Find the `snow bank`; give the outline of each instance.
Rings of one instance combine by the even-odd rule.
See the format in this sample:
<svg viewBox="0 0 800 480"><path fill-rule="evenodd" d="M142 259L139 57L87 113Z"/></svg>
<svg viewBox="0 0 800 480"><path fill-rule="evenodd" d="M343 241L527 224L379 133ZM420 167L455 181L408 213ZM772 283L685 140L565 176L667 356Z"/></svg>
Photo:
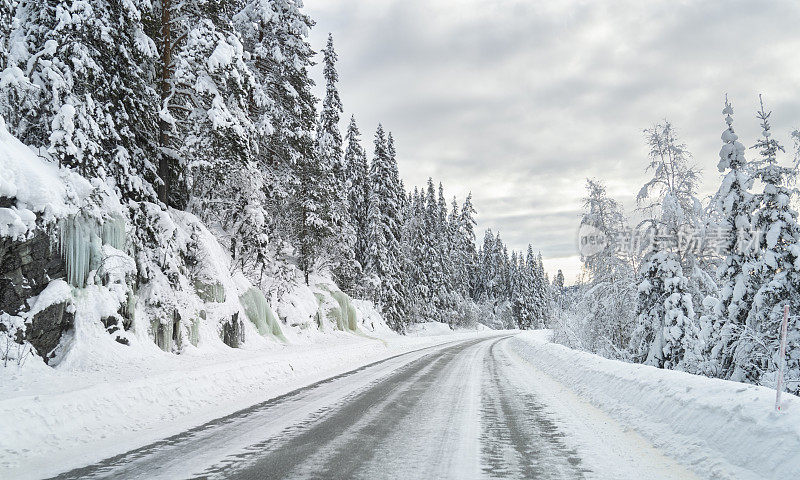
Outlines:
<svg viewBox="0 0 800 480"><path fill-rule="evenodd" d="M784 412L774 412L775 391L766 388L611 360L548 342L549 331L523 332L512 340L514 349L533 365L624 424L635 429L658 448L698 471L703 477L729 479L800 478L800 398L785 394Z"/></svg>
<svg viewBox="0 0 800 480"><path fill-rule="evenodd" d="M288 345L271 342L261 349L226 349L213 352L192 348L177 356L154 348L147 351L128 349L132 353L139 352L139 358L126 357L124 361L98 368L82 365L71 368L40 368L35 377L22 370L4 370L0 383L0 478L36 478L50 476L131 450L329 377L405 352L474 337L474 331L435 337L406 337L394 334L377 339L340 332L316 335L309 343Z"/></svg>

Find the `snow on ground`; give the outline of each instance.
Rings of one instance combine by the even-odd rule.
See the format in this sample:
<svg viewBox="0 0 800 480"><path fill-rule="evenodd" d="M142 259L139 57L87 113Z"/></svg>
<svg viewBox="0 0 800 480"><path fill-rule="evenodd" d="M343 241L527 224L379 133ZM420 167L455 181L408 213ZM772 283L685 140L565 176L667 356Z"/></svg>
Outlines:
<svg viewBox="0 0 800 480"><path fill-rule="evenodd" d="M259 348L243 349L188 350L179 356L154 349L142 350L138 358L128 357L125 361L93 368L84 363L80 368L50 368L31 361L30 368L37 371L5 369L0 377L0 469L0 478L34 478L51 475L122 453L318 381L400 353L493 332L478 333L473 330L436 336L401 336L387 332L373 338L336 331L308 336L295 336L289 345L273 342Z"/></svg>
<svg viewBox="0 0 800 480"><path fill-rule="evenodd" d="M613 436L636 435L696 471L704 478L731 479L800 478L800 398L784 394L783 412L774 412L775 391L767 388L615 361L548 342L548 331L522 332L511 341L516 353L529 364L534 378L531 382L565 420L566 428L583 433L607 413L619 426L601 422L596 435L607 436L609 447L614 445ZM595 448L585 453L592 461L602 463L607 456ZM584 443L591 443L591 439L583 434Z"/></svg>
<svg viewBox="0 0 800 480"><path fill-rule="evenodd" d="M418 336L432 336L453 334L454 330L449 325L441 322L423 322L421 323L413 324L408 327L411 334ZM454 331L471 331L473 332L491 330L483 324L478 324L473 329L468 328L462 329L458 328Z"/></svg>

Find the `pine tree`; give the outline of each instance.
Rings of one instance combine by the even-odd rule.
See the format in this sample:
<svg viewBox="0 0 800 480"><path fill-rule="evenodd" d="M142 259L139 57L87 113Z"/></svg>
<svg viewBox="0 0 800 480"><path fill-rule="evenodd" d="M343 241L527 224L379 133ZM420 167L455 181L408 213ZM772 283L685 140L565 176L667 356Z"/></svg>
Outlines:
<svg viewBox="0 0 800 480"><path fill-rule="evenodd" d="M554 298L555 306L559 315L564 306L563 302L565 283L565 279L562 270L558 269L557 273L553 280L552 285L552 290Z"/></svg>
<svg viewBox="0 0 800 480"><path fill-rule="evenodd" d="M125 199L154 199L153 184L158 182L151 159L154 153L153 135L157 98L149 80L155 50L152 41L143 33L142 14L143 2L63 1L24 0L17 7L18 28L8 36L17 44L7 62L14 80L3 91L0 107L13 134L27 144L44 148L57 163L74 169L87 178L98 177L112 184ZM27 80L19 78L23 72L27 73Z"/></svg>
<svg viewBox="0 0 800 480"><path fill-rule="evenodd" d="M346 136L347 144L344 157L345 172L344 176L346 180L345 189L348 193L348 207L350 222L355 229L356 241L354 250L356 259L363 268L367 262L366 258L369 244L368 230L369 226L369 218L368 214L370 193L369 168L366 154L359 140L360 134L355 121L355 117L351 117Z"/></svg>
<svg viewBox="0 0 800 480"><path fill-rule="evenodd" d="M539 312L536 324L537 328L544 328L550 325L552 313L551 311L552 303L549 281L547 278L541 252L539 252L537 257L535 274L536 278L536 289L534 293Z"/></svg>
<svg viewBox="0 0 800 480"><path fill-rule="evenodd" d="M354 251L356 238L347 210L348 201L342 152L343 141L338 126L343 109L337 88L338 76L335 66L337 58L331 33L329 34L326 48L322 50L324 67L323 73L326 84L326 93L317 126L316 149L316 159L304 163L302 185L307 188L301 190L303 209L306 214L301 240L301 262L308 277L308 267L313 266L314 260L322 257L331 264L334 277L341 288L351 293L361 268L356 264Z"/></svg>
<svg viewBox="0 0 800 480"><path fill-rule="evenodd" d="M253 258L251 278L263 275L266 251L262 227L267 219L263 209L263 181L254 157L256 129L248 113L256 84L246 63L243 46L230 18L233 2L204 2L198 1L179 3L165 2L161 4L161 34L159 47L162 53L162 102L160 130L161 156L159 169L166 177L159 196L163 202L177 208L186 208L199 216L228 248L237 263L245 267Z"/></svg>
<svg viewBox="0 0 800 480"><path fill-rule="evenodd" d="M441 321L442 307L441 293L444 285L445 268L443 264L444 259L442 254L440 212L433 180L429 177L426 190L425 201L423 248L423 258L422 263L425 267L425 278L424 282L428 296L427 318L432 321Z"/></svg>
<svg viewBox="0 0 800 480"><path fill-rule="evenodd" d="M733 127L733 108L726 98L723 113L727 127L722 134L723 145L719 154L720 158L718 169L725 174L721 185L714 198L717 209L722 218L722 227L728 231L728 236L723 247L727 255L718 270L720 289L720 298L715 308L713 325L708 342L707 353L709 360L703 369L706 374L727 378L731 377L733 364L733 343L740 334L750 310L755 292L751 290L752 284L748 279L751 275L744 270L749 267L752 256L750 218L753 208L753 197L749 190L753 184L753 178L744 155L745 148L739 141Z"/></svg>
<svg viewBox="0 0 800 480"><path fill-rule="evenodd" d="M313 20L301 11L302 4L293 0L249 0L235 18L236 27L242 38L243 46L249 57L248 64L255 78L254 98L250 106L250 115L258 133L257 141L258 149L256 160L264 178L264 187L268 227L273 242L298 241L305 216L301 202L301 170L307 169L314 160L315 101L312 91L314 84L309 75L314 53L307 40Z"/></svg>
<svg viewBox="0 0 800 480"><path fill-rule="evenodd" d="M536 325L537 315L535 293L536 295L536 259L533 253L533 247L529 244L525 256L521 254L517 261L518 278L516 287L512 293L512 306L514 315L518 328L523 329L531 329Z"/></svg>
<svg viewBox="0 0 800 480"><path fill-rule="evenodd" d="M464 295L476 300L477 267L476 237L474 229L476 223L473 216L477 213L472 203L472 196L471 191L467 196L462 206L460 215L459 230L462 238L461 242L463 250L461 253L463 262L465 266L465 277L460 282L465 288Z"/></svg>
<svg viewBox="0 0 800 480"><path fill-rule="evenodd" d="M405 194L400 192L400 187L396 182L396 162L393 144L387 142L383 127L379 124L375 137L375 156L370 167L370 208L379 213L380 219L371 231L373 242L380 242L382 246L379 256L371 254L370 269L375 272L380 280L379 304L390 326L396 330L404 331L406 320L405 294L402 282L402 271L401 256L402 250L400 237L403 227L401 197L404 201Z"/></svg>
<svg viewBox="0 0 800 480"><path fill-rule="evenodd" d="M370 188L370 195L368 205L368 238L364 271L367 275L368 281L371 285L371 298L378 307L382 307L382 300L381 296L383 279L388 269L388 261L386 251L383 221L382 215L380 209L380 201L376 190Z"/></svg>
<svg viewBox="0 0 800 480"><path fill-rule="evenodd" d="M778 165L777 154L785 150L772 136L770 121L771 112L766 112L762 100L757 116L761 122L763 138L759 140L753 148L757 148L761 157L754 176L764 184L763 193L757 196L758 205L751 222L756 238L758 253L750 277L757 289L744 329L735 345L733 380L773 385L780 360L776 358L784 306L789 304L791 312L797 312L800 307L800 296L796 287L800 284L798 268L800 264L800 226L797 221L797 212L792 209L791 200L797 191L786 186L796 175L796 169ZM796 394L800 393L800 354L800 320L794 315L790 320L787 342L787 370L786 377L788 390Z"/></svg>
<svg viewBox="0 0 800 480"><path fill-rule="evenodd" d="M422 194L416 186L406 211L404 234L404 247L405 257L404 268L408 286L407 293L410 300L410 311L415 319L428 319L427 312L431 306L430 293L427 283L427 274L429 270L425 264L425 259L427 234L425 224L425 202Z"/></svg>
<svg viewBox="0 0 800 480"><path fill-rule="evenodd" d="M476 300L480 303L495 302L494 292L497 274L496 271L496 263L492 260L494 259L495 239L491 229L487 229L484 235L483 244L479 253L479 262L477 279Z"/></svg>
<svg viewBox="0 0 800 480"><path fill-rule="evenodd" d="M469 267L472 259L467 255L468 249L461 229L462 215L456 198L454 197L452 201L450 213L448 220L448 251L452 269L451 276L451 291L461 296L461 298L467 298L469 291Z"/></svg>
<svg viewBox="0 0 800 480"><path fill-rule="evenodd" d="M688 291L688 280L683 274L682 268L674 253L667 251L654 250L648 257L642 268L642 280L638 288L639 297L636 327L631 337L632 354L635 361L665 369L685 369L685 364L694 362L698 354L694 338L697 334L691 297Z"/></svg>
<svg viewBox="0 0 800 480"><path fill-rule="evenodd" d="M635 360L662 368L695 370L700 360L700 333L694 315L692 292L698 290L697 284L684 274L686 267L694 274L696 265L694 255L679 243L654 241L640 271L641 279L638 287L637 322L630 341L632 355ZM656 204L661 212L650 221L657 235L678 239L687 226L696 225L698 206L695 196L698 173L688 162L689 155L685 146L678 140L670 123L666 122L646 131L650 154L648 169L653 171L653 178L644 185L637 197L637 202L646 203L645 209L653 212Z"/></svg>
<svg viewBox="0 0 800 480"><path fill-rule="evenodd" d="M0 0L0 74L7 66L7 61L9 53L9 41L12 30L12 23L16 8L16 1L10 0Z"/></svg>

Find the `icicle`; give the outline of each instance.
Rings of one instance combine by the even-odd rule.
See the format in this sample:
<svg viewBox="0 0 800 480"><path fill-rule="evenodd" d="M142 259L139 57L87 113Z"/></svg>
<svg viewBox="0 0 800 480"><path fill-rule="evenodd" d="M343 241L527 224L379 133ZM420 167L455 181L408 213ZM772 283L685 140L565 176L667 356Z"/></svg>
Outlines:
<svg viewBox="0 0 800 480"><path fill-rule="evenodd" d="M251 287L240 297L240 301L248 318L256 327L259 333L264 336L271 335L285 342L280 326L263 293L257 287Z"/></svg>
<svg viewBox="0 0 800 480"><path fill-rule="evenodd" d="M124 251L126 240L126 223L124 218L118 215L114 215L105 221L102 228L102 243L105 245L109 245L119 250Z"/></svg>
<svg viewBox="0 0 800 480"><path fill-rule="evenodd" d="M206 283L200 280L195 280L194 283L196 294L206 302L225 303L226 297L224 286L220 282L210 283Z"/></svg>
<svg viewBox="0 0 800 480"><path fill-rule="evenodd" d="M89 273L99 267L102 261L101 247L103 242L100 237L103 233L101 228L96 221L80 216L72 215L61 220L58 225L59 231L59 252L64 261L68 283L73 286L79 288L85 287Z"/></svg>
<svg viewBox="0 0 800 480"><path fill-rule="evenodd" d="M161 350L168 352L172 352L173 322L170 321L163 323L158 319L154 319L151 323L154 341Z"/></svg>
<svg viewBox="0 0 800 480"><path fill-rule="evenodd" d="M339 305L339 310L336 314L337 318L337 327L341 330L354 332L358 329L357 320L357 316L355 308L352 304L349 296L340 291L332 291L331 293L332 297L336 300Z"/></svg>
<svg viewBox="0 0 800 480"><path fill-rule="evenodd" d="M204 309L199 312L199 318L194 318L190 326L189 339L190 343L194 346L197 346L199 342L199 330L201 319L204 320L206 319L206 313Z"/></svg>

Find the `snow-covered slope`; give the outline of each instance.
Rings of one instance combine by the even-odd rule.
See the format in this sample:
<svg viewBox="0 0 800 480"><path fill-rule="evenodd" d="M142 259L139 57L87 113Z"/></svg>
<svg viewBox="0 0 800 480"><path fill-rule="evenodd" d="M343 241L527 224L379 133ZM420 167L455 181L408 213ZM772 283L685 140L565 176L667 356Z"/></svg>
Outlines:
<svg viewBox="0 0 800 480"><path fill-rule="evenodd" d="M800 478L800 398L784 394L783 412L774 412L775 391L767 388L611 360L551 343L548 331L521 332L513 341L516 351L536 369L551 379L547 385L562 385L642 435L660 450L692 467L704 477L726 479Z"/></svg>
<svg viewBox="0 0 800 480"><path fill-rule="evenodd" d="M57 264L35 287L22 291L22 299L13 304L0 304L3 346L24 339L23 348L35 354L3 358L17 368L37 369L45 358L52 367L74 370L110 369L118 362L137 362L160 351L201 354L235 347L248 349L271 348L277 343L307 342L316 335L339 331L362 336L377 332L389 332L381 316L366 302L354 303L329 278L314 275L307 286L297 271L294 282L283 280L279 294L259 290L233 265L227 250L195 215L144 202L122 205L111 187L97 180L89 181L74 172L59 167L13 138L0 122L0 198L5 206L0 209L0 240L9 263L26 256L34 239ZM54 305L64 305L65 314L50 323L63 328L63 335L56 327L52 333L58 343L27 341L46 322L35 315ZM46 259L10 273L16 275L15 285L27 282L30 271L43 271Z"/></svg>

